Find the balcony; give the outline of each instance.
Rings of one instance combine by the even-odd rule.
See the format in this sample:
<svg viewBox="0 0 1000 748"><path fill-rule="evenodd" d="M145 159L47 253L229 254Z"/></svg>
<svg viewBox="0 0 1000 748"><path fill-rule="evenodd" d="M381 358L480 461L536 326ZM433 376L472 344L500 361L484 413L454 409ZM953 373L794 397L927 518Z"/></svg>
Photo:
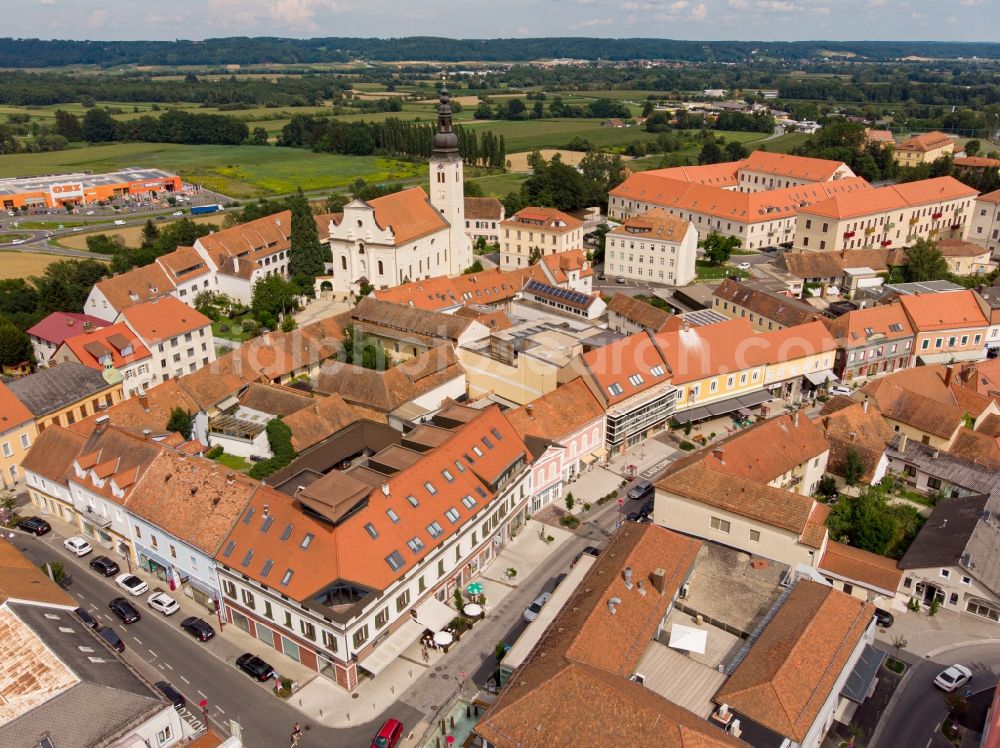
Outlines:
<svg viewBox="0 0 1000 748"><path fill-rule="evenodd" d="M919 219L915 217L910 219L909 220L909 225L912 226L916 225L919 221Z"/></svg>
<svg viewBox="0 0 1000 748"><path fill-rule="evenodd" d="M865 230L865 236L869 236L875 233L876 230L875 227L867 227Z"/></svg>
<svg viewBox="0 0 1000 748"><path fill-rule="evenodd" d="M852 231L847 231L849 232L844 232L843 237L845 239L850 239L854 237L856 232Z"/></svg>
<svg viewBox="0 0 1000 748"><path fill-rule="evenodd" d="M960 223L955 223L950 226L950 230L959 230L962 228L962 224L959 222Z"/></svg>
<svg viewBox="0 0 1000 748"><path fill-rule="evenodd" d="M964 213L965 209L964 207L958 207L954 212L956 216L962 215Z"/></svg>
<svg viewBox="0 0 1000 748"><path fill-rule="evenodd" d="M943 213L939 211L933 214L932 215L932 220L936 220L940 219L943 215Z"/></svg>
<svg viewBox="0 0 1000 748"><path fill-rule="evenodd" d="M110 518L103 514L98 512L91 508L89 508L82 511L81 513L85 520L94 525L103 529L110 527L112 522Z"/></svg>
<svg viewBox="0 0 1000 748"><path fill-rule="evenodd" d="M894 229L896 225L895 223L887 223L884 228L887 231Z"/></svg>
<svg viewBox="0 0 1000 748"><path fill-rule="evenodd" d="M881 247L886 247L891 245L892 244L892 240L890 239L886 239L888 240L883 240L880 244Z"/></svg>

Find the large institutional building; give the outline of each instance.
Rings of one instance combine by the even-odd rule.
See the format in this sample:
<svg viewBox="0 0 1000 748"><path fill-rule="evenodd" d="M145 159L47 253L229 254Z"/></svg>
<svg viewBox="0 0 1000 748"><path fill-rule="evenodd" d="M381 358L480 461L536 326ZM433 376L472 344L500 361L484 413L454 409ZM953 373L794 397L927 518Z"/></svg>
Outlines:
<svg viewBox="0 0 1000 748"><path fill-rule="evenodd" d="M446 275L458 275L472 263L471 242L465 231L465 206L462 158L458 149L458 138L452 127L452 116L447 89L442 89L438 111L438 130L434 138L434 150L430 160L430 195L416 187L369 201L356 199L346 205L343 213L324 216L332 259L324 283L329 282L335 292L357 292L366 281L377 289L386 289L406 282Z"/></svg>
<svg viewBox="0 0 1000 748"><path fill-rule="evenodd" d="M179 193L182 189L182 178L160 170L129 168L117 172L102 174L72 174L0 180L0 205L3 209L60 208L75 205L85 205L108 200L147 194L154 197L162 193Z"/></svg>

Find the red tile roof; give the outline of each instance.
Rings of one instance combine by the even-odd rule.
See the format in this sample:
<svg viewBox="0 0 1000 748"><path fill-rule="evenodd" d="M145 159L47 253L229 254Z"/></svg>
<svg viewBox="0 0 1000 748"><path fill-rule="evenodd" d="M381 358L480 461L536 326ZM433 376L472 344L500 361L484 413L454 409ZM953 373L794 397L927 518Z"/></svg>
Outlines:
<svg viewBox="0 0 1000 748"><path fill-rule="evenodd" d="M881 187L869 190L864 193L839 194L800 209L800 213L840 219L857 217L954 200L965 197L975 197L978 191L969 187L950 176L945 176L918 181Z"/></svg>
<svg viewBox="0 0 1000 748"><path fill-rule="evenodd" d="M27 330L28 335L35 337L53 344L57 347L68 338L81 333L85 324L89 323L94 329L109 326L109 322L90 315L76 313L54 312Z"/></svg>
<svg viewBox="0 0 1000 748"><path fill-rule="evenodd" d="M900 296L899 302L916 332L982 327L988 326L989 322L974 290L948 292L944 295L938 294L919 294Z"/></svg>
<svg viewBox="0 0 1000 748"><path fill-rule="evenodd" d="M855 581L863 585L875 588L894 595L899 586L903 572L897 568L894 560L882 556L833 541L829 541L824 554L819 563L819 569L842 578Z"/></svg>
<svg viewBox="0 0 1000 748"><path fill-rule="evenodd" d="M105 369L102 359L107 356L111 356L111 364L116 369L150 357L150 352L142 342L123 321L112 325L66 339L57 352L60 358L67 350L73 354L80 363L92 369L101 370ZM123 352L131 348L129 354Z"/></svg>
<svg viewBox="0 0 1000 748"><path fill-rule="evenodd" d="M813 182L824 182L831 179L838 170L847 165L840 161L806 157L780 153L775 153L762 150L755 150L750 153L741 169L749 171L765 173L790 178L807 180Z"/></svg>
<svg viewBox="0 0 1000 748"><path fill-rule="evenodd" d="M765 352L767 346L766 339L755 334L748 319L741 317L713 324L657 334L654 339L663 356L669 364L672 374L671 381L675 384L683 384L716 375L736 372L764 364L767 359Z"/></svg>
<svg viewBox="0 0 1000 748"><path fill-rule="evenodd" d="M913 336L913 331L901 305L897 303L880 305L852 311L831 320L824 320L825 325L836 339L838 346L848 349L876 340L892 341Z"/></svg>
<svg viewBox="0 0 1000 748"><path fill-rule="evenodd" d="M119 312L130 305L173 293L175 286L169 275L157 263L153 263L100 281L94 286L107 300L110 307Z"/></svg>
<svg viewBox="0 0 1000 748"><path fill-rule="evenodd" d="M4 383L0 381L0 434L34 420L34 416L31 412L11 391Z"/></svg>
<svg viewBox="0 0 1000 748"><path fill-rule="evenodd" d="M584 427L604 418L605 412L604 407L594 396L582 377L578 377L524 406L505 412L506 417L520 436L524 438L530 435L557 442L572 435Z"/></svg>
<svg viewBox="0 0 1000 748"><path fill-rule="evenodd" d="M896 145L896 151L927 152L949 145L954 145L955 141L952 137L944 133L937 131L930 132L914 136Z"/></svg>
<svg viewBox="0 0 1000 748"><path fill-rule="evenodd" d="M954 167L967 168L987 168L996 169L1000 168L1000 160L992 158L967 156L954 158L952 162Z"/></svg>
<svg viewBox="0 0 1000 748"><path fill-rule="evenodd" d="M644 331L624 338L586 353L582 357L585 367L596 382L606 405L613 405L657 385L670 380L671 376L667 362L653 337Z"/></svg>
<svg viewBox="0 0 1000 748"><path fill-rule="evenodd" d="M830 587L808 580L800 580L796 585L738 667L715 695L714 702L727 704L735 711L795 742L802 742L831 694L834 687L873 620L874 606Z"/></svg>
<svg viewBox="0 0 1000 748"><path fill-rule="evenodd" d="M210 319L192 307L171 296L129 306L121 312L129 327L147 343L154 344L182 334L198 330L211 325Z"/></svg>
<svg viewBox="0 0 1000 748"><path fill-rule="evenodd" d="M576 229L583 225L582 221L566 213L552 208L538 207L527 207L519 211L502 222L501 225L511 227L521 227L535 225L545 230L564 233Z"/></svg>

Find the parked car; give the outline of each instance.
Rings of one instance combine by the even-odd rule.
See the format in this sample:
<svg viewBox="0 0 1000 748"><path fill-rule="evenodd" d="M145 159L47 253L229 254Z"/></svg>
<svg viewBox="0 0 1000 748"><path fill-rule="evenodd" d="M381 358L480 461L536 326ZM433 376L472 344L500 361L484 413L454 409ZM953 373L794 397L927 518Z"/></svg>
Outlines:
<svg viewBox="0 0 1000 748"><path fill-rule="evenodd" d="M643 504L639 511L640 516L644 518L649 518L653 514L654 508L654 499L650 498Z"/></svg>
<svg viewBox="0 0 1000 748"><path fill-rule="evenodd" d="M628 513L625 517L625 521L630 522L635 522L639 523L647 521L639 512L633 512Z"/></svg>
<svg viewBox="0 0 1000 748"><path fill-rule="evenodd" d="M890 612L877 608L875 610L874 617L877 625L886 628L891 627L894 622L894 616Z"/></svg>
<svg viewBox="0 0 1000 748"><path fill-rule="evenodd" d="M168 616L178 611L179 607L178 603L171 597L162 591L156 589L147 599L148 606L162 613L163 615Z"/></svg>
<svg viewBox="0 0 1000 748"><path fill-rule="evenodd" d="M92 559L89 564L91 568L106 577L112 576L116 574L121 570L119 566L115 561L105 556L101 555Z"/></svg>
<svg viewBox="0 0 1000 748"><path fill-rule="evenodd" d="M830 395L849 396L853 393L849 386L844 385L834 385L828 388L828 392Z"/></svg>
<svg viewBox="0 0 1000 748"><path fill-rule="evenodd" d="M745 271L749 271L751 268L751 264L748 262L742 262L737 265L739 270Z"/></svg>
<svg viewBox="0 0 1000 748"><path fill-rule="evenodd" d="M124 643L115 631L110 627L104 627L99 629L97 633L113 648L120 653L124 651L125 647Z"/></svg>
<svg viewBox="0 0 1000 748"><path fill-rule="evenodd" d="M89 612L82 608L77 608L74 612L83 623L90 628L95 629L99 628L99 623Z"/></svg>
<svg viewBox="0 0 1000 748"><path fill-rule="evenodd" d="M599 280L603 281L606 280L606 274L602 272L598 274L598 280Z"/></svg>
<svg viewBox="0 0 1000 748"><path fill-rule="evenodd" d="M955 664L942 671L934 680L934 685L947 692L951 692L972 680L972 672L966 667L959 664Z"/></svg>
<svg viewBox="0 0 1000 748"><path fill-rule="evenodd" d="M186 698L179 692L167 681L157 681L154 685L173 705L175 709L179 711L185 708L186 704Z"/></svg>
<svg viewBox="0 0 1000 748"><path fill-rule="evenodd" d="M122 597L118 597L113 599L109 604L109 609L125 624L130 624L138 621L142 618L139 612L129 601Z"/></svg>
<svg viewBox="0 0 1000 748"><path fill-rule="evenodd" d="M195 617L188 617L183 620L180 625L183 630L202 642L207 641L215 636L215 632L213 627L202 619Z"/></svg>
<svg viewBox="0 0 1000 748"><path fill-rule="evenodd" d="M624 284L626 281L624 277L618 276L620 277L616 277L615 282L619 284Z"/></svg>
<svg viewBox="0 0 1000 748"><path fill-rule="evenodd" d="M268 680L273 676L274 670L270 665L260 658L250 653L245 653L237 658L236 663L237 667L260 682Z"/></svg>
<svg viewBox="0 0 1000 748"><path fill-rule="evenodd" d="M643 500L652 496L654 492L653 484L647 480L640 480L630 488L627 495L629 499Z"/></svg>
<svg viewBox="0 0 1000 748"><path fill-rule="evenodd" d="M525 610L522 615L523 619L529 623L535 620L544 604L553 596L548 592L544 592L537 597Z"/></svg>
<svg viewBox="0 0 1000 748"><path fill-rule="evenodd" d="M179 210L172 212L172 216L178 217L179 216L183 216L183 211Z"/></svg>
<svg viewBox="0 0 1000 748"><path fill-rule="evenodd" d="M400 721L393 719L387 719L371 742L371 748L394 748L400 741L403 731L403 726Z"/></svg>
<svg viewBox="0 0 1000 748"><path fill-rule="evenodd" d="M92 552L93 548L86 540L79 536L75 536L64 540L63 544L66 549L78 557L84 556Z"/></svg>
<svg viewBox="0 0 1000 748"><path fill-rule="evenodd" d="M571 563L571 567L572 569L584 554L589 555L595 557L599 556L601 550L593 546L586 546L581 552L577 554L573 561Z"/></svg>
<svg viewBox="0 0 1000 748"><path fill-rule="evenodd" d="M135 575L126 573L118 576L115 581L117 585L133 596L138 596L144 593L148 590L148 584L144 581Z"/></svg>
<svg viewBox="0 0 1000 748"><path fill-rule="evenodd" d="M20 520L16 526L23 531L33 534L37 537L45 534L51 531L51 525L46 521L36 516L31 516Z"/></svg>

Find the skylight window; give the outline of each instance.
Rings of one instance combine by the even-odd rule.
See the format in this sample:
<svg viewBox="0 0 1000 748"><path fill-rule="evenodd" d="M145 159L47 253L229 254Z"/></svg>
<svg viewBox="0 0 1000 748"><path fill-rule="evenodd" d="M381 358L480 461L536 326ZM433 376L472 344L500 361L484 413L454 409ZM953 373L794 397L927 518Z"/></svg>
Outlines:
<svg viewBox="0 0 1000 748"><path fill-rule="evenodd" d="M387 563L393 571L397 571L404 566L405 562L403 558L399 552L394 550L390 555L385 558Z"/></svg>
<svg viewBox="0 0 1000 748"><path fill-rule="evenodd" d="M397 513L392 509L387 509L386 513L390 520L394 523L399 523L400 519Z"/></svg>
<svg viewBox="0 0 1000 748"><path fill-rule="evenodd" d="M485 499L487 496L486 492L480 487L478 485L475 489L477 493L478 493L480 497Z"/></svg>
<svg viewBox="0 0 1000 748"><path fill-rule="evenodd" d="M264 519L261 528L261 532L266 533L269 529L273 521L273 515L267 515Z"/></svg>
<svg viewBox="0 0 1000 748"><path fill-rule="evenodd" d="M447 470L443 470L442 473L443 476L449 483L454 482L454 478L452 474Z"/></svg>
<svg viewBox="0 0 1000 748"><path fill-rule="evenodd" d="M253 549L248 549L243 558L241 564L244 566L248 566L253 557L254 553Z"/></svg>
<svg viewBox="0 0 1000 748"><path fill-rule="evenodd" d="M452 507L445 511L446 518L452 523L456 523L460 520L460 515L457 509Z"/></svg>
<svg viewBox="0 0 1000 748"><path fill-rule="evenodd" d="M300 545L301 549L306 549L309 547L315 536L311 533L306 533Z"/></svg>
<svg viewBox="0 0 1000 748"><path fill-rule="evenodd" d="M491 428L491 433L498 441L502 441L503 437L501 433L495 428Z"/></svg>
<svg viewBox="0 0 1000 748"><path fill-rule="evenodd" d="M254 507L250 506L247 510L243 518L243 524L249 524L253 516L254 512Z"/></svg>
<svg viewBox="0 0 1000 748"><path fill-rule="evenodd" d="M607 386L607 390L611 396L617 396L623 393L623 389L621 385L617 383L612 384Z"/></svg>
<svg viewBox="0 0 1000 748"><path fill-rule="evenodd" d="M287 569L283 576L280 583L284 586L288 584L291 580L293 576L294 572L292 569Z"/></svg>
<svg viewBox="0 0 1000 748"><path fill-rule="evenodd" d="M473 446L472 450L478 457L482 457L485 455L484 454L481 449L477 446Z"/></svg>
<svg viewBox="0 0 1000 748"><path fill-rule="evenodd" d="M464 497L463 496L462 501L463 505L468 509L472 509L477 503L475 499L470 495L468 495Z"/></svg>
<svg viewBox="0 0 1000 748"><path fill-rule="evenodd" d="M435 539L439 537L444 533L443 529L438 522L434 521L426 527L427 530L431 537Z"/></svg>
<svg viewBox="0 0 1000 748"><path fill-rule="evenodd" d="M460 472L465 472L466 468L465 467L460 461L456 460L455 465L456 469Z"/></svg>
<svg viewBox="0 0 1000 748"><path fill-rule="evenodd" d="M413 537L413 538L406 542L408 546L412 552L417 553L421 551L424 547L424 543L417 537Z"/></svg>
<svg viewBox="0 0 1000 748"><path fill-rule="evenodd" d="M287 524L282 533L280 539L284 541L288 540L292 532L293 528L293 524Z"/></svg>
<svg viewBox="0 0 1000 748"><path fill-rule="evenodd" d="M429 482L425 482L424 485L425 488L431 495L435 495L437 492L435 487Z"/></svg>
<svg viewBox="0 0 1000 748"><path fill-rule="evenodd" d="M265 561L261 573L261 577L266 577L269 573L273 566L273 559L269 559Z"/></svg>
<svg viewBox="0 0 1000 748"><path fill-rule="evenodd" d="M379 534L375 527L372 523L365 523L364 528L371 538L375 539L375 538L379 537Z"/></svg>
<svg viewBox="0 0 1000 748"><path fill-rule="evenodd" d="M490 441L488 437L484 436L483 436L481 440L485 446L489 449L493 449L493 443Z"/></svg>
<svg viewBox="0 0 1000 748"><path fill-rule="evenodd" d="M658 365L650 368L650 374L655 377L660 376L664 374L664 369L662 365Z"/></svg>
<svg viewBox="0 0 1000 748"><path fill-rule="evenodd" d="M227 544L223 553L224 557L228 558L236 547L236 541L231 540Z"/></svg>
<svg viewBox="0 0 1000 748"><path fill-rule="evenodd" d="M415 507L419 506L419 502L418 501L414 496L410 495L407 496L407 501L409 502L411 506Z"/></svg>
<svg viewBox="0 0 1000 748"><path fill-rule="evenodd" d="M639 374L634 374L629 376L629 382L634 386L638 386L644 382L643 377Z"/></svg>

